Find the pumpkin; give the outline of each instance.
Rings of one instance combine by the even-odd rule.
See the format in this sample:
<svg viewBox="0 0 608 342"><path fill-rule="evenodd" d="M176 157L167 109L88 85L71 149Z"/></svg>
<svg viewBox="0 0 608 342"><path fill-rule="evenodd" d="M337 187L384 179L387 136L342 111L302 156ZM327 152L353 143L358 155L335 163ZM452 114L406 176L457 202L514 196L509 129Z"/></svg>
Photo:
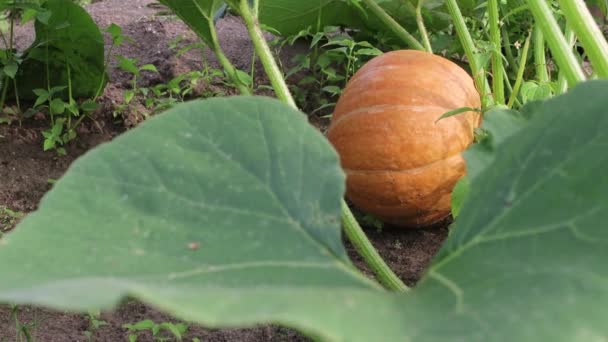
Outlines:
<svg viewBox="0 0 608 342"><path fill-rule="evenodd" d="M466 71L452 61L430 53L412 50L400 50L385 53L372 59L354 74L347 84L336 105L327 134L329 140L339 154L342 167L346 174L346 197L362 211L392 225L404 227L421 227L431 225L448 217L450 213L451 193L456 183L466 172L465 163L462 153L473 141L475 128L479 126L482 117L475 110L438 120L444 113L462 107L480 108L480 97L472 79Z"/></svg>

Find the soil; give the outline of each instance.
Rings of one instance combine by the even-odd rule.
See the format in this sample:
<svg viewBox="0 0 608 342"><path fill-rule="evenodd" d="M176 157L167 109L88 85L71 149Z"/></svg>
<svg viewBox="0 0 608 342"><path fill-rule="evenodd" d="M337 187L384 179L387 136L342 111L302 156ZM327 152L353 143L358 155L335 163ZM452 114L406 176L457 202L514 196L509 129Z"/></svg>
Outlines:
<svg viewBox="0 0 608 342"><path fill-rule="evenodd" d="M42 150L42 132L50 125L43 116L34 116L20 126L16 123L0 125L0 236L13 228L22 216L36 209L40 198L51 188L52 180L60 178L72 162L88 150L117 136L142 120L144 108L140 105L118 117L112 114L122 99L123 93L129 86L129 76L113 67L115 61L110 68L111 81L100 100L101 105L93 120L85 120L78 130L79 137L65 147L69 154L63 156ZM183 73L201 69L201 50L194 49L178 57L168 46L179 36L183 45L197 43L196 37L185 25L171 18L157 15L160 9L151 0L102 0L89 5L87 9L96 22L103 28L114 22L122 27L124 34L134 39L136 45L126 45L116 50L118 54L137 59L143 64L152 63L160 70L158 75L149 73L140 81L142 86L150 86L165 82ZM414 285L447 235L447 222L436 227L422 230L366 229L373 243L392 269L409 285ZM34 307L19 307L19 322L31 324L30 331L35 341L53 342L66 341L87 341L86 332L90 330L90 321L87 315L66 313ZM102 313L100 319L106 323L93 333L94 341L128 341L128 333L122 325L148 319L158 323L175 320L135 300L127 300L114 311ZM308 339L291 330L275 326L262 326L245 329L209 329L196 325L191 325L185 338L189 342L196 336L202 341L303 341ZM237 17L228 16L218 21L218 36L227 56L238 68L249 70L253 51L246 29ZM15 341L15 324L10 307L0 305L0 341ZM205 94L230 95L234 90L214 84L203 84L195 95ZM21 27L16 32L18 48L26 48L32 41L32 27ZM283 48L280 57L284 65L288 65L292 56L307 49L301 46ZM357 266L365 273L372 276L349 243L345 242L349 254ZM316 116L310 118L312 124L323 131L328 122ZM256 84L268 83L259 64L256 68ZM212 66L220 68L217 61L209 49L202 51ZM153 341L151 335L141 334L138 341Z"/></svg>

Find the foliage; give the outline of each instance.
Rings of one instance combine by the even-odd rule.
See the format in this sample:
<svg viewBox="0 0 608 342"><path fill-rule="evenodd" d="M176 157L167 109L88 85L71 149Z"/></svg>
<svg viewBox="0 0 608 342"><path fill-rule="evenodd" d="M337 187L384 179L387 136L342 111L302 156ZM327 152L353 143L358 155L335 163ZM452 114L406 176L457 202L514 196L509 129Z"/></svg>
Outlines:
<svg viewBox="0 0 608 342"><path fill-rule="evenodd" d="M138 341L139 333L147 331L151 333L154 341L164 341L169 340L165 337L160 333L167 332L181 342L183 334L187 331L188 327L185 323L172 323L170 322L156 323L152 320L146 319L133 324L126 324L122 326L129 331L128 342L134 342Z"/></svg>
<svg viewBox="0 0 608 342"><path fill-rule="evenodd" d="M3 234L13 227L19 220L23 218L25 214L21 212L15 211L5 206L0 205L0 239Z"/></svg>
<svg viewBox="0 0 608 342"><path fill-rule="evenodd" d="M305 115L297 110L259 30L255 6L260 5L260 18L281 19L289 31L315 34L332 20L363 20L347 11L361 11L373 0L320 1L319 5L285 0L253 1L253 8L244 0L230 2L243 17L261 61L281 102L265 98L247 96L194 101L177 106L80 158L44 198L38 211L27 216L17 230L0 241L0 300L12 303L33 303L62 309L81 310L112 308L124 297L133 296L182 318L215 327L240 326L272 322L294 327L316 339L335 341L393 340L519 340L584 341L608 335L603 313L608 302L607 233L601 220L608 214L608 182L605 175L608 120L606 116L608 81L588 81L565 91L585 78L578 74L578 57L563 36L564 17L578 17L582 11L570 8L564 16L545 2L529 0L523 9L520 1L486 2L448 0L430 12L416 11L418 35L425 36L420 22L448 12L453 23L444 29L432 26L431 38L440 31L460 48L476 79L478 88L493 100L484 104L484 125L477 135L479 141L465 153L468 171L455 205L457 217L449 236L414 290L386 285L386 269L374 272L385 286L402 291L387 291L355 269L344 251L338 222L342 219L347 237L366 238L355 230L343 201L344 177L336 153L322 135L308 124ZM191 25L203 16L209 32L197 32L213 49L229 77L244 95L252 91L221 52L210 17L216 4L207 0L171 4ZM498 32L494 16L504 19L530 9L535 21L519 32ZM586 25L573 25L583 47L602 57L601 45ZM525 32L535 51L529 62L525 51L509 54L511 38ZM545 40L557 63L557 73L548 74ZM298 10L293 17L264 14L268 10ZM385 32L394 32L399 20L382 20ZM497 81L497 73L504 75L505 94L495 95L504 85ZM395 1L379 1L382 15ZM519 99L507 110L504 95ZM338 47L355 50L354 39ZM294 7L273 7L268 4L288 4Z"/></svg>
<svg viewBox="0 0 608 342"><path fill-rule="evenodd" d="M88 13L81 6L62 0L47 0L40 9L47 15L38 14L35 27L37 37L30 47L23 52L23 60L17 74L17 83L20 97L24 99L35 99L33 89L68 85L68 67L71 71L70 80L73 86L73 97L94 97L97 93L101 80L105 75L104 52L104 44L102 35L99 29ZM67 98L67 93L62 93L63 98Z"/></svg>
<svg viewBox="0 0 608 342"><path fill-rule="evenodd" d="M0 51L0 64L2 68L2 94L0 106L8 116L3 121L11 123L16 116L19 121L42 110L48 113L50 121L50 128L42 133L44 138L43 150L56 149L61 155L66 153L62 146L76 137L75 129L85 116L93 112L97 107L94 100L103 90L107 80L105 68L103 37L96 24L84 9L73 1L51 0L44 1L32 0L30 1L5 1L0 4L0 9L9 21L9 35L1 34L6 49ZM18 18L22 24L34 20L35 40L25 51L17 51L14 47L14 28ZM15 100L17 109L5 109L5 101L9 96ZM34 101L33 106L24 112L21 107L21 100ZM83 97L88 99L81 101L75 100Z"/></svg>
<svg viewBox="0 0 608 342"><path fill-rule="evenodd" d="M294 56L292 61L295 65L287 71L285 77L289 80L303 74L304 76L293 82L291 87L299 107L308 113L313 114L326 108L332 108L336 102L330 102L331 98L337 99L341 94L343 88L355 72L366 62L374 56L379 55L383 52L366 41L356 41L338 27L328 26L320 32L313 33L310 28L300 31L296 35L280 39L277 44L281 47L287 44L292 45L299 40L305 40L310 41L309 52Z"/></svg>
<svg viewBox="0 0 608 342"><path fill-rule="evenodd" d="M575 340L581 336L602 336L608 332L598 311L608 302L605 279L606 235L602 225L592 224L607 214L608 183L601 177L606 161L604 131L608 126L605 114L607 81L591 81L532 110L526 126L496 145L494 159L472 179L471 191L451 234L423 279L411 294L398 295L379 290L351 268L341 244L337 222L344 179L335 154L323 137L305 122L304 115L270 99L241 97L196 101L176 107L79 159L42 202L39 211L28 216L0 248L2 282L0 299L12 302L30 302L72 309L107 308L128 293L181 317L213 325L240 325L271 321L287 324L328 340L370 340L377 336L379 325L385 338L393 340L416 336L418 340L446 339L485 340L492 338ZM96 191L78 191L85 185ZM544 319L546 312L552 316L551 323Z"/></svg>

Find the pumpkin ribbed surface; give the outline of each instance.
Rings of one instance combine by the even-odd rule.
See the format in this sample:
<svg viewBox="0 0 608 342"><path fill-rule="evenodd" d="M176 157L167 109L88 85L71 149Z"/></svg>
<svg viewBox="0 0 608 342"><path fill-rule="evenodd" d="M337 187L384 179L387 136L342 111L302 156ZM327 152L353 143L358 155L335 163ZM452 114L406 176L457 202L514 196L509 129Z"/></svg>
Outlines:
<svg viewBox="0 0 608 342"><path fill-rule="evenodd" d="M338 101L326 136L339 153L342 166L347 176L347 197L363 211L394 225L416 227L430 225L448 216L450 212L450 195L455 183L465 174L465 163L461 154L473 141L475 127L479 126L480 116L477 112L467 112L437 121L445 112L463 107L480 108L480 97L469 74L456 64L442 57L425 52L410 50L401 50L386 53L369 61L351 78Z"/></svg>

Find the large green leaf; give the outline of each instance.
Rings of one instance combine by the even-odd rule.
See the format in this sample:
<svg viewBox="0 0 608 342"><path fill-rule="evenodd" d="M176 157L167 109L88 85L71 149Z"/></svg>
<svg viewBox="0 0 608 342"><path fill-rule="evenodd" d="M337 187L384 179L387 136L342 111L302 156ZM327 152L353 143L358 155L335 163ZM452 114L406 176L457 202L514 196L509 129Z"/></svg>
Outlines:
<svg viewBox="0 0 608 342"><path fill-rule="evenodd" d="M344 176L339 166L337 155L322 135L307 123L306 116L273 99L239 97L191 102L150 120L138 128L93 151L77 161L42 201L39 211L28 216L0 248L0 298L11 301L40 303L78 309L114 304L122 295L133 294L180 315L212 323L239 323L275 319L307 329L327 325L320 331L331 331L330 325L338 323L346 305L355 311L366 306L366 298L381 293L376 286L353 269L341 244L339 224L340 199L344 191ZM327 306L329 314L314 318L320 307ZM34 255L21 248L36 246Z"/></svg>
<svg viewBox="0 0 608 342"><path fill-rule="evenodd" d="M337 26L344 26L361 30L365 36L372 32L384 31L391 35L391 31L379 19L366 9L365 4L358 0L315 0L311 1L291 0L260 0L260 22L272 28L285 36L291 36L310 27L314 32L318 26L322 30L326 25ZM410 30L416 30L415 5L413 0L375 0L381 7L403 26ZM425 16L427 27L434 29L441 29L448 25L447 16L440 7L441 1L425 1Z"/></svg>
<svg viewBox="0 0 608 342"><path fill-rule="evenodd" d="M485 113L481 128L482 132L480 140L464 152L467 162L467 174L459 180L452 192L451 206L453 216L457 217L470 191L470 180L478 175L494 162L496 148L506 139L516 133L527 125L529 119L538 103L532 102L523 108L521 112L513 110L495 109Z"/></svg>
<svg viewBox="0 0 608 342"><path fill-rule="evenodd" d="M71 1L59 0L47 0L42 7L51 14L47 22L36 21L35 28L36 38L32 45L24 52L25 59L21 65L17 77L17 82L20 98L31 99L36 97L32 90L38 88L47 88L47 60L51 86L68 86L68 67L69 65L73 93L73 97L91 97L95 95L102 83L102 79L106 74L104 60L104 42L103 37L97 25L83 8Z"/></svg>
<svg viewBox="0 0 608 342"><path fill-rule="evenodd" d="M210 25L214 25L214 16L224 3L222 0L159 0L159 2L167 6L182 20L209 46L213 46L213 40Z"/></svg>
<svg viewBox="0 0 608 342"><path fill-rule="evenodd" d="M608 308L608 228L603 219L608 215L607 134L608 81L591 81L575 88L569 93L536 107L527 124L495 147L496 158L472 180L472 191L452 232L423 279L410 294L392 294L377 289L351 270L340 245L337 222L344 180L334 152L320 134L308 126L303 115L275 101L261 98L236 98L199 101L179 106L79 159L44 199L38 212L29 215L0 245L0 300L75 309L106 307L128 293L175 315L211 326L241 325L268 322L283 323L331 341L453 341L586 341L606 339L608 330L605 320Z"/></svg>
<svg viewBox="0 0 608 342"><path fill-rule="evenodd" d="M261 23L277 31L284 36L290 36L296 34L300 31L309 28L316 29L318 22L321 29L328 25L355 27L361 25L361 20L355 7L349 4L351 0L315 0L311 1L289 0L260 0L259 9L259 19Z"/></svg>

